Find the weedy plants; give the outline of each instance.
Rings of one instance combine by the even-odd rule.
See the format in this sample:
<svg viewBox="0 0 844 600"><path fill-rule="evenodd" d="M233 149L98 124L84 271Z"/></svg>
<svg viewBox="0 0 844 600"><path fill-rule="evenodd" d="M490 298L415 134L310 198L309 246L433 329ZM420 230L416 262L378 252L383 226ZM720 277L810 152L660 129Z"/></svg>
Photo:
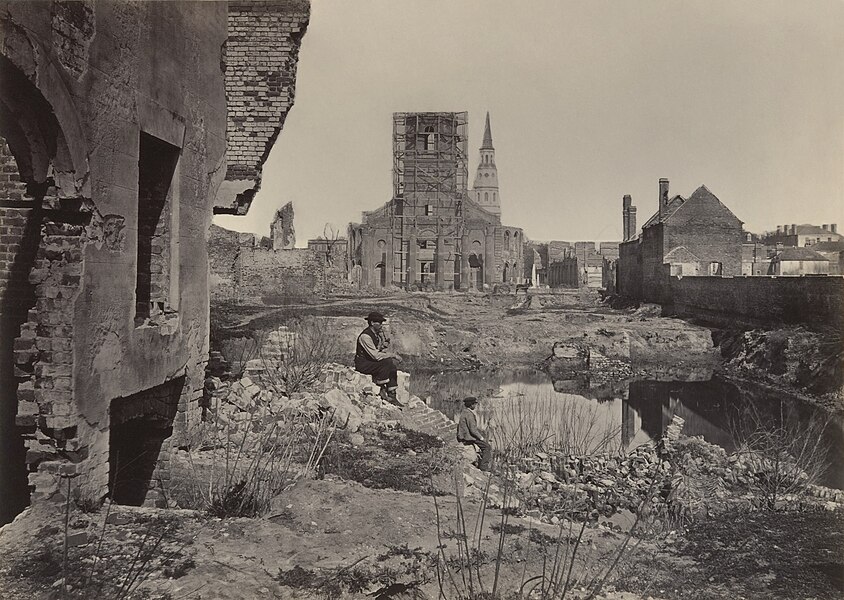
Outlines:
<svg viewBox="0 0 844 600"><path fill-rule="evenodd" d="M772 415L763 414L755 404L750 404L739 418L732 424L732 433L737 449L735 453L742 468L751 474L750 486L760 499L761 507L774 511L787 496L804 493L809 486L821 482L828 468L828 445L824 435L830 423L830 416L822 417L816 411L807 419L803 419L795 412L788 412L781 402L779 413Z"/></svg>
<svg viewBox="0 0 844 600"><path fill-rule="evenodd" d="M336 430L331 412L296 412L281 420L271 419L266 423L256 408L246 421L239 424L227 423L222 430L215 428L204 446L209 450L189 454L186 472L169 490L170 498L184 508L204 509L216 517L255 517L266 513L275 497L299 478L310 476L315 473Z"/></svg>
<svg viewBox="0 0 844 600"><path fill-rule="evenodd" d="M97 513L81 513L71 498L71 478L66 478L67 491L61 525L57 527L49 524L42 526L34 537L35 544L13 551L5 558L9 568L8 576L35 597L47 590L52 598L63 600L89 600L96 597L105 600L126 600L137 598L167 600L171 597L165 592L152 592L144 587L145 582L156 576L179 578L195 565L187 549L193 539L181 534L179 521L171 516L136 513L122 516L120 525L112 524L113 504L109 499L99 513L103 523L95 529L90 523ZM79 532L71 532L81 526L86 526L84 543L79 543Z"/></svg>
<svg viewBox="0 0 844 600"><path fill-rule="evenodd" d="M578 523L576 518L585 511L575 500L561 512L555 536L533 530L532 523L527 527L509 523L515 509L502 507L490 529L496 533L489 547L483 547L487 534L485 528L490 497L491 477L481 495L480 503L473 518L469 513L470 509L458 493L456 497L456 530L446 530L439 500L433 495L437 526L438 546L436 574L440 599L474 600L508 598L539 598L543 600L563 600L567 598L592 599L598 596L641 541L637 535L645 513L647 500L640 505L632 525L620 539L603 550L598 549L593 536L586 540L587 519ZM505 589L505 568L512 583L513 563L522 565L517 589ZM502 490L504 507L511 505L517 487L506 478ZM445 540L453 540L453 545L447 545ZM455 479L455 490L459 487Z"/></svg>

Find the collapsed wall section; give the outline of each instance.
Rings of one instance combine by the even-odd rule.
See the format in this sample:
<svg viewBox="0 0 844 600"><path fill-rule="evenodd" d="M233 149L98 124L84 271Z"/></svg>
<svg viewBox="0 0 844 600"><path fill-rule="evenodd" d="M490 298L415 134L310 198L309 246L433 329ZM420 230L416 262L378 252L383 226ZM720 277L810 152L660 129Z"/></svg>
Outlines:
<svg viewBox="0 0 844 600"><path fill-rule="evenodd" d="M227 140L228 151L225 179L218 193L214 208L216 214L246 214L255 195L259 189L262 168L294 102L296 72L299 48L309 20L310 8L308 0L255 0L250 2L230 2L228 16L228 38L223 50L226 92L228 104Z"/></svg>

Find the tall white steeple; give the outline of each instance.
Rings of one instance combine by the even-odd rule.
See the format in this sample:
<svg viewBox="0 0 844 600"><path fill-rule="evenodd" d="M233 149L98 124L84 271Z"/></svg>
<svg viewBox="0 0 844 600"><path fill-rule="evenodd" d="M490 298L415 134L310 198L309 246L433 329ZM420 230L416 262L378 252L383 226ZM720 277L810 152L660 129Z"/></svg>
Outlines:
<svg viewBox="0 0 844 600"><path fill-rule="evenodd" d="M472 199L488 211L499 216L501 215L497 170L495 163L495 153L492 141L489 112L487 112L484 136L480 151L480 159L471 194Z"/></svg>

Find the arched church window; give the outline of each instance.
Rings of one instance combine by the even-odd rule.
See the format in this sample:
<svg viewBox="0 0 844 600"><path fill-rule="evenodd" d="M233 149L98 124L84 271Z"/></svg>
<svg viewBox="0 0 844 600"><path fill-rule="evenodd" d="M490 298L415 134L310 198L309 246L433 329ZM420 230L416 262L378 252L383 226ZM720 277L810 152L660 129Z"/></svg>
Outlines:
<svg viewBox="0 0 844 600"><path fill-rule="evenodd" d="M426 126L424 132L425 130L424 141L424 150L434 150L436 146L435 132L435 128L432 126Z"/></svg>
<svg viewBox="0 0 844 600"><path fill-rule="evenodd" d="M484 202L487 203L489 202L489 196L488 192L484 192Z"/></svg>

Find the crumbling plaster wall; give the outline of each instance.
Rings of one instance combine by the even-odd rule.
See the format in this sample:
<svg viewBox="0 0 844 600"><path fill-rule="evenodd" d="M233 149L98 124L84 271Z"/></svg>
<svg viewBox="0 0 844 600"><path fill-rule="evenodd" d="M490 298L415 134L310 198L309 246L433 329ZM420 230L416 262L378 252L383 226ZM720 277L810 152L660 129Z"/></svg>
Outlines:
<svg viewBox="0 0 844 600"><path fill-rule="evenodd" d="M48 147L51 165L31 174L34 182L55 180L55 198L46 198L36 267L30 275L38 300L19 336L29 355L16 355L19 366L31 369L31 377L21 381L21 422L34 421L36 428L28 440L36 497L54 492L56 473L81 475L76 484L94 499L105 494L108 475L108 428L110 403L183 375L186 380L175 425L183 432L189 407L201 396L203 366L207 352L208 313L206 233L211 219L210 201L216 191L215 171L224 158L226 134L226 100L219 54L227 33L225 3L115 3L12 2L2 4L3 55L36 86L55 115L61 134L55 149ZM171 250L174 255L176 313L167 327L135 325L139 138L141 130L181 149L178 167L171 186L176 229L171 232Z"/></svg>

